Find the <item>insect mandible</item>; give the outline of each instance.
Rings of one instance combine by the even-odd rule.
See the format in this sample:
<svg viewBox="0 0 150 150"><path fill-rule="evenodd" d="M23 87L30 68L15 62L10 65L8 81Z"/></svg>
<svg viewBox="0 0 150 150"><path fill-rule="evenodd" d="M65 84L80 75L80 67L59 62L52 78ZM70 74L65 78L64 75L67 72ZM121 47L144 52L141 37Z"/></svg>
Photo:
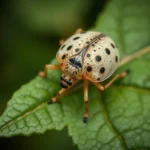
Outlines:
<svg viewBox="0 0 150 150"><path fill-rule="evenodd" d="M99 32L92 31L88 31L86 32L81 29L79 29L75 32L76 33L66 40L67 41L61 40L60 43L61 47L59 49L56 55L56 58L59 63L59 65L54 65L46 64L44 70L44 71L39 72L39 75L43 77L47 77L47 70L50 69L59 69L63 71L62 75L60 79L60 84L62 88L57 94L57 95L47 102L50 104L57 102L61 96L76 84L80 80L84 80L84 96L85 110L84 114L83 121L85 124L88 120L88 87L89 81L93 83L96 87L102 91L106 90L113 82L119 78L123 78L128 74L128 70L114 76L106 85L102 85L101 82L105 80L111 76L117 68L119 63L119 53L117 48L113 40L109 37Z"/></svg>

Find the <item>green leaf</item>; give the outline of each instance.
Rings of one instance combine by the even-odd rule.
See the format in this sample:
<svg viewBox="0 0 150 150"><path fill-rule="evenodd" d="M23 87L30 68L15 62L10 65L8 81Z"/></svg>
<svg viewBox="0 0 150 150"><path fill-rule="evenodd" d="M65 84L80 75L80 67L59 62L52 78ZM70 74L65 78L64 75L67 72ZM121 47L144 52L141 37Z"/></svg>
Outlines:
<svg viewBox="0 0 150 150"><path fill-rule="evenodd" d="M114 84L104 92L101 92L93 86L90 86L89 91L89 121L86 125L82 122L82 118L84 110L83 95L83 91L81 88L68 94L61 98L60 102L52 105L47 105L47 100L52 97L55 96L59 89L59 80L61 73L60 71L49 70L48 77L45 79L37 77L19 89L8 103L7 107L0 119L0 136L8 137L22 134L23 135L29 135L35 133L43 133L47 130L61 130L67 126L69 131L69 135L72 136L73 143L77 145L79 149L90 149L95 150L99 149L104 150L116 150L137 149L146 150L150 149L150 79L150 53L133 60L119 68L117 72L121 72L125 69L130 69L131 73L124 79L119 81ZM122 58L135 52L148 45L150 37L150 29L149 25L150 9L149 10L150 0L139 1L141 0L111 0L108 4L103 13L98 19L96 24L93 30L101 31L114 39L119 47L121 56ZM56 65L56 59L51 62Z"/></svg>

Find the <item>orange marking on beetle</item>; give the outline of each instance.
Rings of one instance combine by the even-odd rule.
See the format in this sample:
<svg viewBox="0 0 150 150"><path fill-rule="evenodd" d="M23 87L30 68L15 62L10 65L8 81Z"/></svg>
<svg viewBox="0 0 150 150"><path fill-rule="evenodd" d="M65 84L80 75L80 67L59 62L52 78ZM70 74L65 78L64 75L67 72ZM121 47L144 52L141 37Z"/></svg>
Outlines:
<svg viewBox="0 0 150 150"><path fill-rule="evenodd" d="M86 77L83 75L80 77L83 79Z"/></svg>

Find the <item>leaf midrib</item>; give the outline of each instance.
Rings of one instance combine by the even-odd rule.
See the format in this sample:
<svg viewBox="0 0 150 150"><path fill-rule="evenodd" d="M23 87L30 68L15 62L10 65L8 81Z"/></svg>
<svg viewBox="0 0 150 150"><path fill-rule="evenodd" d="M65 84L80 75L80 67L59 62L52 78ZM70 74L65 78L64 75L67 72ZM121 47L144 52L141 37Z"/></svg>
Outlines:
<svg viewBox="0 0 150 150"><path fill-rule="evenodd" d="M13 120L6 123L0 127L0 131L1 130L5 128L11 124L17 121L22 119L36 111L46 106L44 105L47 105L47 102L45 102L41 103L41 104L36 106L36 107L29 111L24 113L19 117L17 119L16 116Z"/></svg>
<svg viewBox="0 0 150 150"><path fill-rule="evenodd" d="M120 135L118 131L113 124L110 119L108 115L107 109L106 108L102 100L104 98L100 98L98 99L99 101L100 107L102 108L102 112L106 123L111 130L118 139L120 142L123 149L123 150L127 150L127 147L125 143L124 138Z"/></svg>

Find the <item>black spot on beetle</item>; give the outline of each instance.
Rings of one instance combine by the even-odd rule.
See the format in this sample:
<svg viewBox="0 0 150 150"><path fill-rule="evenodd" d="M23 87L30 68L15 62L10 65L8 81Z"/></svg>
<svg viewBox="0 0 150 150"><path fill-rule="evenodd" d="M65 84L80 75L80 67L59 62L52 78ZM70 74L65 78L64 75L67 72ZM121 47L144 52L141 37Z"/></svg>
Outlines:
<svg viewBox="0 0 150 150"><path fill-rule="evenodd" d="M92 67L90 66L88 66L87 69L88 72L91 72L92 71Z"/></svg>
<svg viewBox="0 0 150 150"><path fill-rule="evenodd" d="M90 57L90 54L85 55L88 57Z"/></svg>
<svg viewBox="0 0 150 150"><path fill-rule="evenodd" d="M99 79L101 78L97 78L97 81L101 80Z"/></svg>
<svg viewBox="0 0 150 150"><path fill-rule="evenodd" d="M118 56L116 56L115 59L116 62L118 62Z"/></svg>
<svg viewBox="0 0 150 150"><path fill-rule="evenodd" d="M67 50L70 50L72 47L72 45L71 45L67 47Z"/></svg>
<svg viewBox="0 0 150 150"><path fill-rule="evenodd" d="M111 44L112 48L115 48L115 46L112 42Z"/></svg>
<svg viewBox="0 0 150 150"><path fill-rule="evenodd" d="M78 48L76 48L75 51L77 52L81 49Z"/></svg>
<svg viewBox="0 0 150 150"><path fill-rule="evenodd" d="M73 40L76 40L80 38L81 37L77 37L73 38Z"/></svg>
<svg viewBox="0 0 150 150"><path fill-rule="evenodd" d="M104 73L105 72L105 68L103 67L101 68L100 69L100 73Z"/></svg>
<svg viewBox="0 0 150 150"><path fill-rule="evenodd" d="M61 48L61 50L65 47L65 43Z"/></svg>
<svg viewBox="0 0 150 150"><path fill-rule="evenodd" d="M97 62L101 61L101 56L97 55L95 58L95 59Z"/></svg>
<svg viewBox="0 0 150 150"><path fill-rule="evenodd" d="M110 51L107 47L105 50L108 55L110 55Z"/></svg>
<svg viewBox="0 0 150 150"><path fill-rule="evenodd" d="M62 59L65 59L66 57L65 53L62 57Z"/></svg>

